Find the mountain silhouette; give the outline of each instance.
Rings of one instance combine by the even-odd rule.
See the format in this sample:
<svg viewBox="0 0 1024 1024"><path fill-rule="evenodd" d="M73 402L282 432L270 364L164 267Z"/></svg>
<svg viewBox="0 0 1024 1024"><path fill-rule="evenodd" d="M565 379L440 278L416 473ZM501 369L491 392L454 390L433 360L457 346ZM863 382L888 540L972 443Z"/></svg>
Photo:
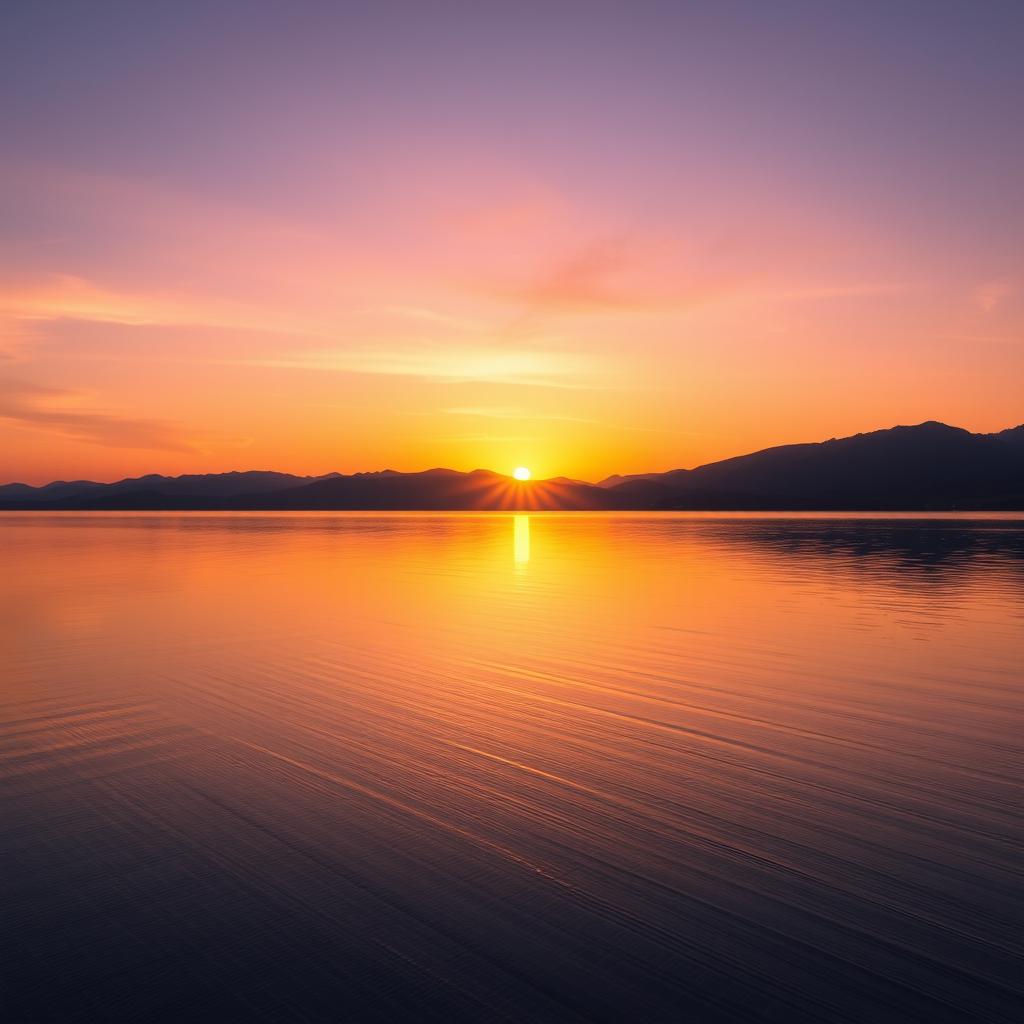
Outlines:
<svg viewBox="0 0 1024 1024"><path fill-rule="evenodd" d="M154 474L107 484L88 481L59 481L39 487L16 483L0 486L0 509L137 510L645 510L1024 510L1024 425L991 434L976 434L931 420L915 426L900 426L829 441L776 447L690 469L610 477L594 485L562 477L523 483L485 469L465 473L441 468L414 473L392 471L309 477L261 471L167 477Z"/></svg>
<svg viewBox="0 0 1024 1024"><path fill-rule="evenodd" d="M57 481L38 488L18 483L0 486L0 507L11 502L46 502L48 507L109 507L122 507L118 502L126 501L125 507L133 507L133 502L166 500L175 508L179 503L203 500L214 501L286 490L326 478L265 471L235 471L217 474L194 474L172 477L151 474L107 484L84 480L71 482Z"/></svg>
<svg viewBox="0 0 1024 1024"><path fill-rule="evenodd" d="M720 509L868 510L989 509L1024 508L1024 425L995 434L975 434L931 420L915 426L901 426L829 441L776 447L687 470L630 477L610 489L641 507Z"/></svg>

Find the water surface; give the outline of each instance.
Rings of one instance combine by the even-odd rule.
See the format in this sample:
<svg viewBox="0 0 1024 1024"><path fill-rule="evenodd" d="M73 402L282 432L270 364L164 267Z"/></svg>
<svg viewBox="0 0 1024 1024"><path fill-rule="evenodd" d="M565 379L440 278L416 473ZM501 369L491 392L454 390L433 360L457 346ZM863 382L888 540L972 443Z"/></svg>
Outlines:
<svg viewBox="0 0 1024 1024"><path fill-rule="evenodd" d="M68 514L0 516L0 837L0 997L10 1020L1012 1021L1020 1019L1022 675L1024 660L1024 522L1020 518L952 519L637 515Z"/></svg>

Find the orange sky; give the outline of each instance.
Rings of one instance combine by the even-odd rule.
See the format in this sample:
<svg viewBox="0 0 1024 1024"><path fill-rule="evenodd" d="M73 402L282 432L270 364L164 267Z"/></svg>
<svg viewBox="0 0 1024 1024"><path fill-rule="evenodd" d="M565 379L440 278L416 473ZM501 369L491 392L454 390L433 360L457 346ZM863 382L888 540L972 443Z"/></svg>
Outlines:
<svg viewBox="0 0 1024 1024"><path fill-rule="evenodd" d="M892 54L880 56L859 38L804 25L828 60L796 62L756 25L705 23L689 63L659 46L654 7L648 20L596 27L582 38L556 21L539 44L529 18L505 26L508 54L471 19L436 66L408 25L365 25L365 54L345 79L338 50L315 44L324 34L342 48L346 25L289 26L291 50L269 22L211 54L198 23L170 36L141 20L83 43L79 26L24 26L19 101L0 173L4 210L0 269L0 482L259 468L301 472L482 467L584 478L693 465L778 443L812 440L934 418L982 432L1024 421L1024 211L1019 197L1024 159L1010 116L1023 74L994 31L948 65L945 50L921 54L909 26L889 25ZM707 48L742 45L754 68L724 84ZM55 46L66 58L56 76L33 62L33 47ZM970 74L985 61L1005 77ZM862 81L866 61L878 80Z"/></svg>

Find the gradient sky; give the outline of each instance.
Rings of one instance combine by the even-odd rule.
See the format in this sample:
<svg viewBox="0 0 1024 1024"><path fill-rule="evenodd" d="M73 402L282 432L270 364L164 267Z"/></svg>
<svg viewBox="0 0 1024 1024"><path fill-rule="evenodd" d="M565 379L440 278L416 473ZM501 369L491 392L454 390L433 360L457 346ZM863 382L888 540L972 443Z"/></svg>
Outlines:
<svg viewBox="0 0 1024 1024"><path fill-rule="evenodd" d="M987 432L1024 422L1024 2L1005 2L521 2L59 2L14 0L0 11L0 481L271 468L298 472L531 466L535 474L582 477L689 466L773 444L811 440L933 418Z"/></svg>

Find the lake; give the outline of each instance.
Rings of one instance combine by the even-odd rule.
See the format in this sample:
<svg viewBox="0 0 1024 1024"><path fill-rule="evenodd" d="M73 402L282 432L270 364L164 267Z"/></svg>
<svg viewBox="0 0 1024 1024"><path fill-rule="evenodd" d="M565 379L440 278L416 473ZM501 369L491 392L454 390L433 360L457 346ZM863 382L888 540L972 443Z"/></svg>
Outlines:
<svg viewBox="0 0 1024 1024"><path fill-rule="evenodd" d="M1024 756L1024 518L821 517L600 514L6 514L0 515L0 907L0 997L7 1021L189 1020L314 1021L1012 1021L1021 1019L1021 768Z"/></svg>

